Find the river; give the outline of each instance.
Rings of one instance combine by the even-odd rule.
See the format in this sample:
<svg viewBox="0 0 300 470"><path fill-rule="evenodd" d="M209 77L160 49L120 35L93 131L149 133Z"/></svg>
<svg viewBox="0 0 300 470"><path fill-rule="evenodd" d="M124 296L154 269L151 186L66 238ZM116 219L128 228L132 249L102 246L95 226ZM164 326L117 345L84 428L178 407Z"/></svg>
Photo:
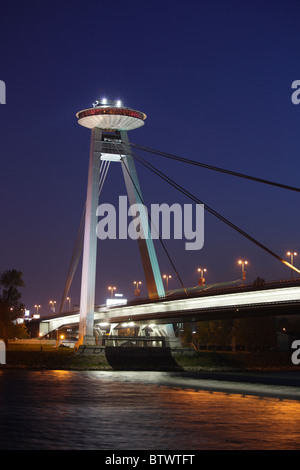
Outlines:
<svg viewBox="0 0 300 470"><path fill-rule="evenodd" d="M252 384L196 379L182 374L158 372L54 371L4 370L0 372L0 449L5 450L125 450L229 450L300 449L300 389L272 385Z"/></svg>

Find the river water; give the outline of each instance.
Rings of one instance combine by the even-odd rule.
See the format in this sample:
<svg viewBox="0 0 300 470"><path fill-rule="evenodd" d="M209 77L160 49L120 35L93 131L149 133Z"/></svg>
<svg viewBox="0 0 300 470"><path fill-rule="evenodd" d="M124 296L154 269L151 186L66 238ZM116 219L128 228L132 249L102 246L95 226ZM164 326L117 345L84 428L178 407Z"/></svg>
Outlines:
<svg viewBox="0 0 300 470"><path fill-rule="evenodd" d="M300 449L300 399L299 390L284 387L248 384L197 379L180 374L163 372L53 371L4 370L0 372L0 449L5 450L57 450L61 449L86 450L206 450Z"/></svg>

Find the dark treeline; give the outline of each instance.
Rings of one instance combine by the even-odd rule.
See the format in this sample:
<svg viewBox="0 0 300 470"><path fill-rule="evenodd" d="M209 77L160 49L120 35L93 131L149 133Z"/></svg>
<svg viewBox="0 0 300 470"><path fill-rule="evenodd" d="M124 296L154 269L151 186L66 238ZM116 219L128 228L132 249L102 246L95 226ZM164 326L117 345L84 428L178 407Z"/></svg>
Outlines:
<svg viewBox="0 0 300 470"><path fill-rule="evenodd" d="M23 317L24 311L24 306L21 301L21 293L19 288L24 287L23 275L22 272L14 269L3 272L0 276L0 337L7 345L9 339L20 338L27 337L27 330L24 324L18 324L16 319Z"/></svg>
<svg viewBox="0 0 300 470"><path fill-rule="evenodd" d="M204 321L198 322L193 325L189 323L184 324L184 328L180 335L183 346L191 346L198 350L229 350L236 351L240 350L249 351L270 351L278 349L278 335L283 334L293 336L300 332L300 320L296 318L292 320L290 318L282 317L277 318L268 316L269 317L261 317L234 319Z"/></svg>

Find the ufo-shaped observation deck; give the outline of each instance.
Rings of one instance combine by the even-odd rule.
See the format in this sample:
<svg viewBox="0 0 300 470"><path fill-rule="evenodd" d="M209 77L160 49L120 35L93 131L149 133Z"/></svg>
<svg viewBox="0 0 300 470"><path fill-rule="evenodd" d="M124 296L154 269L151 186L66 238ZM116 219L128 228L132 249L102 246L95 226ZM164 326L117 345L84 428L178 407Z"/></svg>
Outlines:
<svg viewBox="0 0 300 470"><path fill-rule="evenodd" d="M99 128L109 131L120 130L129 131L140 127L144 125L144 122L147 116L143 113L126 107L123 107L119 101L109 101L104 100L101 102L97 102L90 108L80 111L76 114L79 124L90 129Z"/></svg>

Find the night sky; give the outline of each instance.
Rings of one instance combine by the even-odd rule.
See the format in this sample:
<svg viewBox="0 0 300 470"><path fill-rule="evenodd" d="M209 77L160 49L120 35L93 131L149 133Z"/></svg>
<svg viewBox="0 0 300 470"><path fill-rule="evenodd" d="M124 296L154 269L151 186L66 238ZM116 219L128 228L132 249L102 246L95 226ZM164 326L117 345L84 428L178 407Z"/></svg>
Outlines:
<svg viewBox="0 0 300 470"><path fill-rule="evenodd" d="M6 105L0 105L1 204L0 271L14 268L22 271L26 287L22 289L22 300L33 313L35 303L42 304L41 314L49 313L49 300L61 301L86 195L90 131L78 125L75 112L90 107L96 98L121 99L125 105L148 114L145 126L128 134L132 142L228 169L298 187L299 183L300 124L300 107L291 102L292 82L299 79L300 5L297 0L243 1L238 0L180 1L45 1L41 2L1 3L0 78L6 85ZM286 250L300 251L299 194L172 161L154 155L137 152L208 205L286 260ZM201 251L185 251L183 241L167 241L166 246L185 285L197 285L197 267L207 267L206 283L232 281L240 278L239 258L248 259L247 278L250 282L258 276L271 280L290 277L289 269L210 214L205 213L205 245ZM96 303L104 303L108 295L107 286L112 283L128 298L134 297L133 280L142 280L142 294L147 295L137 243L129 239L98 242L98 259ZM137 163L137 168L146 203L191 203L188 199ZM117 163L111 165L100 200L117 205L119 195L126 195L121 168ZM173 275L171 288L180 287L169 261L160 246L156 243L161 272ZM80 263L70 293L72 303L79 304L81 267ZM300 266L300 252L294 263Z"/></svg>

